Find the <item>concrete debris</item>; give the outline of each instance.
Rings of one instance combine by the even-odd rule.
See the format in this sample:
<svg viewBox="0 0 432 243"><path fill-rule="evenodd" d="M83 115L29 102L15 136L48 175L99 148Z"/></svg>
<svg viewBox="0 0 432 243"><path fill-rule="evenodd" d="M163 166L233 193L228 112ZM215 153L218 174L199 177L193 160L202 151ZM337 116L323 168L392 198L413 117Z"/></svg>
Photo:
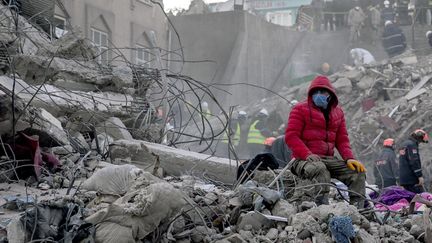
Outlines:
<svg viewBox="0 0 432 243"><path fill-rule="evenodd" d="M63 57L69 59L73 59L82 60L86 61L94 59L97 55L97 51L95 47L91 44L90 40L86 38L79 32L69 32L60 38L52 42L54 48L44 49L39 49L36 55L43 56L52 56L54 55ZM55 53L51 52L55 49Z"/></svg>
<svg viewBox="0 0 432 243"><path fill-rule="evenodd" d="M96 131L97 133L101 133L103 132L110 136L115 140L123 140L121 139L129 140L133 140L132 136L129 132L126 127L120 119L116 117L111 117L104 122L98 125L97 129L96 127Z"/></svg>
<svg viewBox="0 0 432 243"><path fill-rule="evenodd" d="M3 209L0 219L1 237L6 230L8 242L66 241L71 242L213 242L225 243L262 242L332 242L348 228L351 242L427 242L432 231L428 208L423 215L409 215L404 212L373 212L368 208L360 210L346 202L332 189L330 205L317 205L314 201L316 195L307 186L314 182L299 179L288 170L280 177L275 186L267 186L281 170L255 172L246 183L233 186L236 176L237 161L162 145L162 141L174 146L173 137L191 133L198 152L204 146L213 147L206 142L220 135L221 127L206 129L221 117L211 114L206 125L178 130L183 124L168 124L176 114L167 113L159 104L148 102L147 92L152 83L161 84L162 78L188 78L132 65L128 62L103 65L96 60L97 50L81 35L72 31L57 40L52 40L19 15L17 22L9 11L0 10L6 19L0 19L1 26L9 26L9 30L0 33L0 42L11 48L12 64L0 67L4 71L0 77L0 170L1 174L0 199ZM425 124L430 127L432 100L429 92L432 88L430 57L418 58L409 53L384 63L353 68L349 67L331 77L345 111L353 148L358 156L370 168L382 138L392 137L399 141L413 129ZM271 115L286 117L290 108L277 97L270 97L244 108L249 115L265 107ZM282 89L280 95L291 101L302 100L309 84L303 84L296 87ZM432 178L432 165L427 164L424 178ZM421 156L432 157L431 150L424 149ZM274 124L275 130L283 130L282 124ZM202 138L194 136L202 127ZM24 29L28 30L24 36L16 34ZM179 138L179 144L188 144Z"/></svg>

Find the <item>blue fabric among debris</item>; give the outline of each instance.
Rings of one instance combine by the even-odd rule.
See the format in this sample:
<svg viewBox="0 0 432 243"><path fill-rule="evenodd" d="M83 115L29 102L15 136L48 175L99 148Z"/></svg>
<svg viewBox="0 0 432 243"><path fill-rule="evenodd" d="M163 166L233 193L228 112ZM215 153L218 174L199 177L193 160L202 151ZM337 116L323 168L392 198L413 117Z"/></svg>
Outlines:
<svg viewBox="0 0 432 243"><path fill-rule="evenodd" d="M355 235L355 233L351 218L348 216L334 216L336 217L332 217L329 221L329 227L332 235L337 243L350 243L350 238L353 238Z"/></svg>

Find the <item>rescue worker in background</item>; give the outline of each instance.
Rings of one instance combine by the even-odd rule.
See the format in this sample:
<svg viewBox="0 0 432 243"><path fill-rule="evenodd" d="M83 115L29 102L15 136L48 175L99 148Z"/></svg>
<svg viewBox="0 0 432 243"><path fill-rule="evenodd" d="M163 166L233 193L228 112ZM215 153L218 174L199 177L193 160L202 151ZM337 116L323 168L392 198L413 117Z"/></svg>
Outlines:
<svg viewBox="0 0 432 243"><path fill-rule="evenodd" d="M432 47L432 31L427 31L426 33L426 37L430 47Z"/></svg>
<svg viewBox="0 0 432 243"><path fill-rule="evenodd" d="M223 136L221 142L222 146L219 150L219 155L223 157L229 158L233 158L234 154L231 153L233 148L237 153L239 151L239 147L241 142L243 128L246 123L247 117L247 113L244 111L239 111L237 115L237 119L231 119L231 120L226 130L227 131L223 133ZM232 146L232 147L229 146L229 142L231 142Z"/></svg>
<svg viewBox="0 0 432 243"><path fill-rule="evenodd" d="M415 193L419 193L424 192L424 180L422 172L420 155L419 152L419 143L428 143L429 137L427 133L423 130L417 128L410 136L407 140L402 143L399 149L399 165L400 185L402 186L407 190Z"/></svg>
<svg viewBox="0 0 432 243"><path fill-rule="evenodd" d="M349 11L348 16L348 26L350 26L350 44L353 44L357 42L360 36L360 32L366 18L366 16L363 11L359 6L355 7Z"/></svg>
<svg viewBox="0 0 432 243"><path fill-rule="evenodd" d="M396 161L396 155L394 149L394 139L390 138L386 138L383 143L383 149L379 157L375 162L374 172L375 180L375 184L377 184L380 189L391 186L397 185L397 181L399 180L399 169L398 165Z"/></svg>
<svg viewBox="0 0 432 243"><path fill-rule="evenodd" d="M276 138L274 137L269 137L265 139L264 144L264 151L262 152L268 153L272 153L272 147L274 142Z"/></svg>
<svg viewBox="0 0 432 243"><path fill-rule="evenodd" d="M351 49L350 54L352 59L355 66L360 66L366 64L371 64L375 62L375 60L372 54L368 51L364 49L360 48L353 48L355 49Z"/></svg>
<svg viewBox="0 0 432 243"><path fill-rule="evenodd" d="M320 75L329 76L333 74L333 72L329 63L325 62L321 65L321 67L318 71L318 72Z"/></svg>
<svg viewBox="0 0 432 243"><path fill-rule="evenodd" d="M205 101L201 103L202 113L207 119L211 117L212 115L211 111L210 111L208 103Z"/></svg>
<svg viewBox="0 0 432 243"><path fill-rule="evenodd" d="M370 18L370 23L372 31L372 44L374 44L378 42L379 36L379 31L381 23L381 14L379 10L379 6L378 5L376 6L372 6L369 8Z"/></svg>
<svg viewBox="0 0 432 243"><path fill-rule="evenodd" d="M384 7L381 11L381 15L382 23L384 23L384 25L387 21L391 21L391 22L395 21L395 18L396 14L393 8L391 7L390 6L390 2L387 0L385 1L384 2Z"/></svg>
<svg viewBox="0 0 432 243"><path fill-rule="evenodd" d="M284 168L291 159L291 155L292 153L290 149L288 147L285 141L285 135L280 135L282 136L279 136L273 141L271 149L271 152L277 160L278 164L279 164L279 168Z"/></svg>
<svg viewBox="0 0 432 243"><path fill-rule="evenodd" d="M269 115L268 111L264 108L259 111L255 120L253 120L249 128L247 140L247 145L249 152L249 156L252 158L257 154L264 150L264 142L267 137L271 137L271 132L268 128L267 126L267 122Z"/></svg>
<svg viewBox="0 0 432 243"><path fill-rule="evenodd" d="M402 54L405 50L407 46L405 36L401 29L390 21L386 21L383 33L383 41L382 39L383 46L385 50L389 57L394 57L394 56Z"/></svg>
<svg viewBox="0 0 432 243"><path fill-rule="evenodd" d="M338 104L338 98L332 85L327 77L323 76L318 76L312 81L307 94L308 99L295 105L290 113L287 127L285 135L285 140L288 146L292 150L292 154L295 159L290 170L296 175L320 183L331 183L331 178L335 178L347 185L350 190L356 192L350 194L350 203L355 205L360 208L364 206L364 199L359 195L365 195L365 168L363 164L355 159L351 149L344 116L342 109ZM325 185L315 186L316 198L316 204L328 204L328 200L329 186ZM334 157L334 149L337 149L343 160Z"/></svg>

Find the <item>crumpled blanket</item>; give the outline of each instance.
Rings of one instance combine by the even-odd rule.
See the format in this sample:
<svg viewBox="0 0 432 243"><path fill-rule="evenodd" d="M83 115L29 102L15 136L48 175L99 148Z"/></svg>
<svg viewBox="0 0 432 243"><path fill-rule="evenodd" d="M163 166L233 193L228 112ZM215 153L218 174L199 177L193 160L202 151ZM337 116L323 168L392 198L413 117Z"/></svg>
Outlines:
<svg viewBox="0 0 432 243"><path fill-rule="evenodd" d="M378 204L375 205L375 208L381 211L386 211L387 209L387 208L393 211L399 211L403 209L404 208L409 208L410 203L411 202L404 198L401 199L395 203L386 207L382 205ZM427 192L425 192L420 194L423 198L427 200L432 201L432 194ZM424 204L419 203L415 203L415 209L418 210Z"/></svg>
<svg viewBox="0 0 432 243"><path fill-rule="evenodd" d="M413 199L416 194L412 192L406 190L400 187L396 186L392 186L390 187L384 188L382 193L381 194L378 198L373 198L380 202L386 205L392 205L398 202L402 199L406 199L409 202Z"/></svg>

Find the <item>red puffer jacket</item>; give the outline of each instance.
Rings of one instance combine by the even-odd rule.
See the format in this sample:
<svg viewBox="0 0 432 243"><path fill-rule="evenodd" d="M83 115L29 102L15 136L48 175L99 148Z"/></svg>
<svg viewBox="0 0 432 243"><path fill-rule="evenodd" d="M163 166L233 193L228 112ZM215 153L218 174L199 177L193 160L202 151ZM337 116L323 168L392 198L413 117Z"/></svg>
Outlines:
<svg viewBox="0 0 432 243"><path fill-rule="evenodd" d="M308 91L308 99L295 105L290 113L288 123L285 134L285 140L288 146L293 152L293 157L304 160L311 154L316 154L320 156L334 156L334 148L336 147L343 159L345 160L354 158L350 145L343 112L338 104L338 100L335 91L327 77L323 76L317 76L312 82ZM312 92L318 88L325 88L331 93L332 97L330 103L330 108L329 121L327 124L324 114L319 108L315 106L312 100Z"/></svg>

